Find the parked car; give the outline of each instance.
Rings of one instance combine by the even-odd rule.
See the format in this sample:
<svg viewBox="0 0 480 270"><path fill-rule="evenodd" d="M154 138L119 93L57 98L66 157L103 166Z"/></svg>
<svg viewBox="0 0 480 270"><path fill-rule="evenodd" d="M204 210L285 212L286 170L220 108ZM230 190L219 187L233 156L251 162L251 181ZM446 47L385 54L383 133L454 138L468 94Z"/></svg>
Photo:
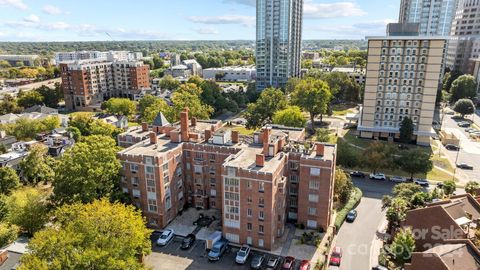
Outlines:
<svg viewBox="0 0 480 270"><path fill-rule="evenodd" d="M292 270L295 264L295 258L290 256L287 256L286 258L285 256L285 260L282 266L281 270Z"/></svg>
<svg viewBox="0 0 480 270"><path fill-rule="evenodd" d="M457 164L456 166L461 169L472 170L473 170L473 166L469 165L465 163L459 163L461 164Z"/></svg>
<svg viewBox="0 0 480 270"><path fill-rule="evenodd" d="M221 239L214 244L212 248L207 255L209 261L218 261L225 252L227 248L228 244L228 241L224 239Z"/></svg>
<svg viewBox="0 0 480 270"><path fill-rule="evenodd" d="M390 181L398 183L403 183L407 182L407 179L404 177L398 176L394 176L390 178Z"/></svg>
<svg viewBox="0 0 480 270"><path fill-rule="evenodd" d="M181 245L181 249L188 249L192 246L196 239L196 236L193 234L188 234L183 240Z"/></svg>
<svg viewBox="0 0 480 270"><path fill-rule="evenodd" d="M239 264L245 264L247 260L251 250L249 246L247 245L243 245L237 253L235 261Z"/></svg>
<svg viewBox="0 0 480 270"><path fill-rule="evenodd" d="M357 171L352 171L351 173L350 171L350 176L354 177L365 178L365 174L363 172Z"/></svg>
<svg viewBox="0 0 480 270"><path fill-rule="evenodd" d="M353 210L349 211L346 217L346 221L349 222L354 222L357 216L357 212L354 208Z"/></svg>
<svg viewBox="0 0 480 270"><path fill-rule="evenodd" d="M342 249L339 247L334 247L334 248L331 255L329 264L331 265L340 266L341 262L342 253Z"/></svg>
<svg viewBox="0 0 480 270"><path fill-rule="evenodd" d="M277 269L277 267L279 263L279 258L275 257L271 257L268 261L266 265L266 266L265 270L273 270Z"/></svg>
<svg viewBox="0 0 480 270"><path fill-rule="evenodd" d="M429 184L428 180L424 179L420 179L416 178L418 179L414 179L414 183L424 187L428 187L429 185Z"/></svg>
<svg viewBox="0 0 480 270"><path fill-rule="evenodd" d="M476 129L472 128L465 128L465 132L470 133L476 131Z"/></svg>
<svg viewBox="0 0 480 270"><path fill-rule="evenodd" d="M380 265L378 265L373 267L372 266L372 270L387 270L389 269L385 267Z"/></svg>
<svg viewBox="0 0 480 270"><path fill-rule="evenodd" d="M444 185L443 182L437 182L436 186L439 188L443 188Z"/></svg>
<svg viewBox="0 0 480 270"><path fill-rule="evenodd" d="M299 269L300 270L310 270L310 262L307 260L303 260L300 262Z"/></svg>
<svg viewBox="0 0 480 270"><path fill-rule="evenodd" d="M250 266L251 269L261 269L261 267L265 259L265 255L261 254L255 254L252 259Z"/></svg>
<svg viewBox="0 0 480 270"><path fill-rule="evenodd" d="M164 246L169 243L169 241L173 239L174 235L174 230L170 229L165 229L167 230L164 230L158 239L156 243L160 246Z"/></svg>
<svg viewBox="0 0 480 270"><path fill-rule="evenodd" d="M460 121L457 125L460 127L464 127L465 128L470 127L471 124L469 122L463 121L461 123Z"/></svg>
<svg viewBox="0 0 480 270"><path fill-rule="evenodd" d="M448 150L454 151L458 151L461 149L457 146L452 144L448 144L444 146L446 147L445 148Z"/></svg>
<svg viewBox="0 0 480 270"><path fill-rule="evenodd" d="M369 178L375 180L383 180L381 181L387 180L386 176L382 173L377 173L375 174L370 174Z"/></svg>

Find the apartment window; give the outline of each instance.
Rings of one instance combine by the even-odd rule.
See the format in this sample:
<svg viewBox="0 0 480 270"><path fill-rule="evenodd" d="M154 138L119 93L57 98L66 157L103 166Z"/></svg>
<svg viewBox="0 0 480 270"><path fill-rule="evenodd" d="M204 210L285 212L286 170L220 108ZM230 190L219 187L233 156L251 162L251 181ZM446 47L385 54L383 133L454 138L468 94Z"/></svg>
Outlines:
<svg viewBox="0 0 480 270"><path fill-rule="evenodd" d="M215 154L210 154L209 157L210 160L213 161L215 160Z"/></svg>
<svg viewBox="0 0 480 270"><path fill-rule="evenodd" d="M202 166L196 165L194 165L194 172L197 173L202 173Z"/></svg>
<svg viewBox="0 0 480 270"><path fill-rule="evenodd" d="M259 182L259 192L264 192L264 182Z"/></svg>
<svg viewBox="0 0 480 270"><path fill-rule="evenodd" d="M293 183L298 183L298 175L290 175L290 182Z"/></svg>
<svg viewBox="0 0 480 270"><path fill-rule="evenodd" d="M247 230L250 231L252 230L252 224L251 223L247 223Z"/></svg>
<svg viewBox="0 0 480 270"><path fill-rule="evenodd" d="M153 162L153 158L151 157L145 157L145 162L146 164L150 164L150 166Z"/></svg>
<svg viewBox="0 0 480 270"><path fill-rule="evenodd" d="M249 196L247 198L247 203L252 203L252 198L253 197Z"/></svg>
<svg viewBox="0 0 480 270"><path fill-rule="evenodd" d="M132 177L131 180L131 184L134 186L138 186L139 184L139 178L137 177Z"/></svg>
<svg viewBox="0 0 480 270"><path fill-rule="evenodd" d="M252 188L252 184L250 180L246 180L246 184L247 188Z"/></svg>
<svg viewBox="0 0 480 270"><path fill-rule="evenodd" d="M215 197L216 195L216 190L215 189L211 189L210 192L210 196Z"/></svg>
<svg viewBox="0 0 480 270"><path fill-rule="evenodd" d="M136 189L132 189L132 193L134 198L140 198L140 190Z"/></svg>
<svg viewBox="0 0 480 270"><path fill-rule="evenodd" d="M319 176L320 174L320 168L310 168L310 175L313 176Z"/></svg>
<svg viewBox="0 0 480 270"><path fill-rule="evenodd" d="M264 199L265 198L261 197L259 199L259 207L264 207L264 203L265 205L264 200Z"/></svg>
<svg viewBox="0 0 480 270"><path fill-rule="evenodd" d="M263 225L259 225L259 233L262 234L264 233L264 226Z"/></svg>
<svg viewBox="0 0 480 270"><path fill-rule="evenodd" d="M320 182L319 181L315 181L311 180L310 182L309 180L309 188L311 189L318 190L320 186Z"/></svg>
<svg viewBox="0 0 480 270"><path fill-rule="evenodd" d="M264 212L263 211L259 211L259 218L260 220L264 220Z"/></svg>
<svg viewBox="0 0 480 270"><path fill-rule="evenodd" d="M202 160L203 158L203 153L199 152L198 151L195 155L195 159L198 160Z"/></svg>
<svg viewBox="0 0 480 270"><path fill-rule="evenodd" d="M318 202L319 198L319 196L315 194L309 194L309 202Z"/></svg>
<svg viewBox="0 0 480 270"><path fill-rule="evenodd" d="M298 170L298 166L299 166L298 162L290 162L289 165L290 169L293 170Z"/></svg>
<svg viewBox="0 0 480 270"><path fill-rule="evenodd" d="M138 170L138 165L136 164L130 164L130 169L132 173L136 173Z"/></svg>
<svg viewBox="0 0 480 270"><path fill-rule="evenodd" d="M154 173L154 167L152 166L145 166L145 170L146 174L148 174L153 175Z"/></svg>
<svg viewBox="0 0 480 270"><path fill-rule="evenodd" d="M157 212L157 201L153 199L148 199L148 211L151 212Z"/></svg>
<svg viewBox="0 0 480 270"><path fill-rule="evenodd" d="M248 208L247 211L247 215L248 217L252 217L252 209Z"/></svg>
<svg viewBox="0 0 480 270"><path fill-rule="evenodd" d="M311 215L316 215L316 208L308 207L308 214Z"/></svg>

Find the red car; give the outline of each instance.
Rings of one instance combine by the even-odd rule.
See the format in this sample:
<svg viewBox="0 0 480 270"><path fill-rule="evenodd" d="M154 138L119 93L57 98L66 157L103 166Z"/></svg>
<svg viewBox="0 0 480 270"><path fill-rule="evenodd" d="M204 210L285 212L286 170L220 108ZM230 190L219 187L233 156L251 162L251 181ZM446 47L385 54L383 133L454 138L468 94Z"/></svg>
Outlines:
<svg viewBox="0 0 480 270"><path fill-rule="evenodd" d="M330 265L340 266L341 262L342 253L342 249L339 247L334 247L334 248L331 255L330 260Z"/></svg>
<svg viewBox="0 0 480 270"><path fill-rule="evenodd" d="M281 269L284 270L292 270L295 263L295 258L290 256L286 256L288 257L285 257L285 260L283 264Z"/></svg>
<svg viewBox="0 0 480 270"><path fill-rule="evenodd" d="M300 263L299 270L310 270L310 264L308 260L302 260Z"/></svg>

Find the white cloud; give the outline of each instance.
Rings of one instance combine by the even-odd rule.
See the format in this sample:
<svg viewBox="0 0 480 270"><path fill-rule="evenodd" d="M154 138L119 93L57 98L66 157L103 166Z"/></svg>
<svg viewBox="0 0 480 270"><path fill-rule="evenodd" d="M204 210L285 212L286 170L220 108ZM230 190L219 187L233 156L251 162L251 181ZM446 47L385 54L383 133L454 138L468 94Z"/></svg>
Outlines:
<svg viewBox="0 0 480 270"><path fill-rule="evenodd" d="M236 3L245 5L255 7L256 5L256 0L223 0L224 3Z"/></svg>
<svg viewBox="0 0 480 270"><path fill-rule="evenodd" d="M254 26L255 24L255 17L251 16L235 15L226 15L224 16L196 16L188 17L188 20L195 23L210 24L239 24L247 26Z"/></svg>
<svg viewBox="0 0 480 270"><path fill-rule="evenodd" d="M312 1L306 1L304 4L304 18L309 19L314 19L335 18L342 17L363 16L368 14L364 11L354 3L350 2L325 3L315 3Z"/></svg>
<svg viewBox="0 0 480 270"><path fill-rule="evenodd" d="M381 20L365 22L361 22L350 25L327 25L325 24L305 27L305 32L311 35L319 36L317 35L320 34L321 38L340 39L344 38L347 39L362 39L368 36L385 35L386 29L386 25L389 23L395 22L395 20L385 19L386 20Z"/></svg>
<svg viewBox="0 0 480 270"><path fill-rule="evenodd" d="M200 34L204 35L208 35L219 34L219 31L213 27L199 27L201 28L196 28L195 31Z"/></svg>
<svg viewBox="0 0 480 270"><path fill-rule="evenodd" d="M23 10L29 9L28 8L28 6L21 0L0 0L0 5L3 6L7 6L17 8Z"/></svg>
<svg viewBox="0 0 480 270"><path fill-rule="evenodd" d="M26 22L36 23L40 22L40 18L36 15L32 14L28 16L23 19Z"/></svg>
<svg viewBox="0 0 480 270"><path fill-rule="evenodd" d="M58 7L51 5L45 5L42 9L43 12L52 15L57 15L61 14L66 13Z"/></svg>

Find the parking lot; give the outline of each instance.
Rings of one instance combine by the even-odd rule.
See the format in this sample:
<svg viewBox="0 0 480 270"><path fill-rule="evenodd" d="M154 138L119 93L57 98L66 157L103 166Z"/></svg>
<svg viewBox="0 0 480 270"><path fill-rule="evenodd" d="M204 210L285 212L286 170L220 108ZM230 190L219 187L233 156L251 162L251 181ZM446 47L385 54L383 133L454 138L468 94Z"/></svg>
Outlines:
<svg viewBox="0 0 480 270"><path fill-rule="evenodd" d="M168 270L173 269L177 270L188 269L206 269L213 270L217 269L221 270L228 269L250 269L250 263L254 254L260 253L265 254L265 259L261 269L265 269L265 265L269 258L274 257L280 257L278 256L252 250L248 259L244 265L240 265L235 262L236 253L239 249L230 245L225 254L221 257L219 261L213 262L209 262L206 255L205 246L205 242L202 240L196 240L192 247L187 250L183 250L180 248L183 237L179 236L174 237L166 246L158 247L155 243L160 234L159 232L154 232L152 235L152 254L146 257L146 264L156 270ZM298 269L300 261L296 261L296 266L292 269ZM277 269L280 269L283 258L281 258Z"/></svg>

